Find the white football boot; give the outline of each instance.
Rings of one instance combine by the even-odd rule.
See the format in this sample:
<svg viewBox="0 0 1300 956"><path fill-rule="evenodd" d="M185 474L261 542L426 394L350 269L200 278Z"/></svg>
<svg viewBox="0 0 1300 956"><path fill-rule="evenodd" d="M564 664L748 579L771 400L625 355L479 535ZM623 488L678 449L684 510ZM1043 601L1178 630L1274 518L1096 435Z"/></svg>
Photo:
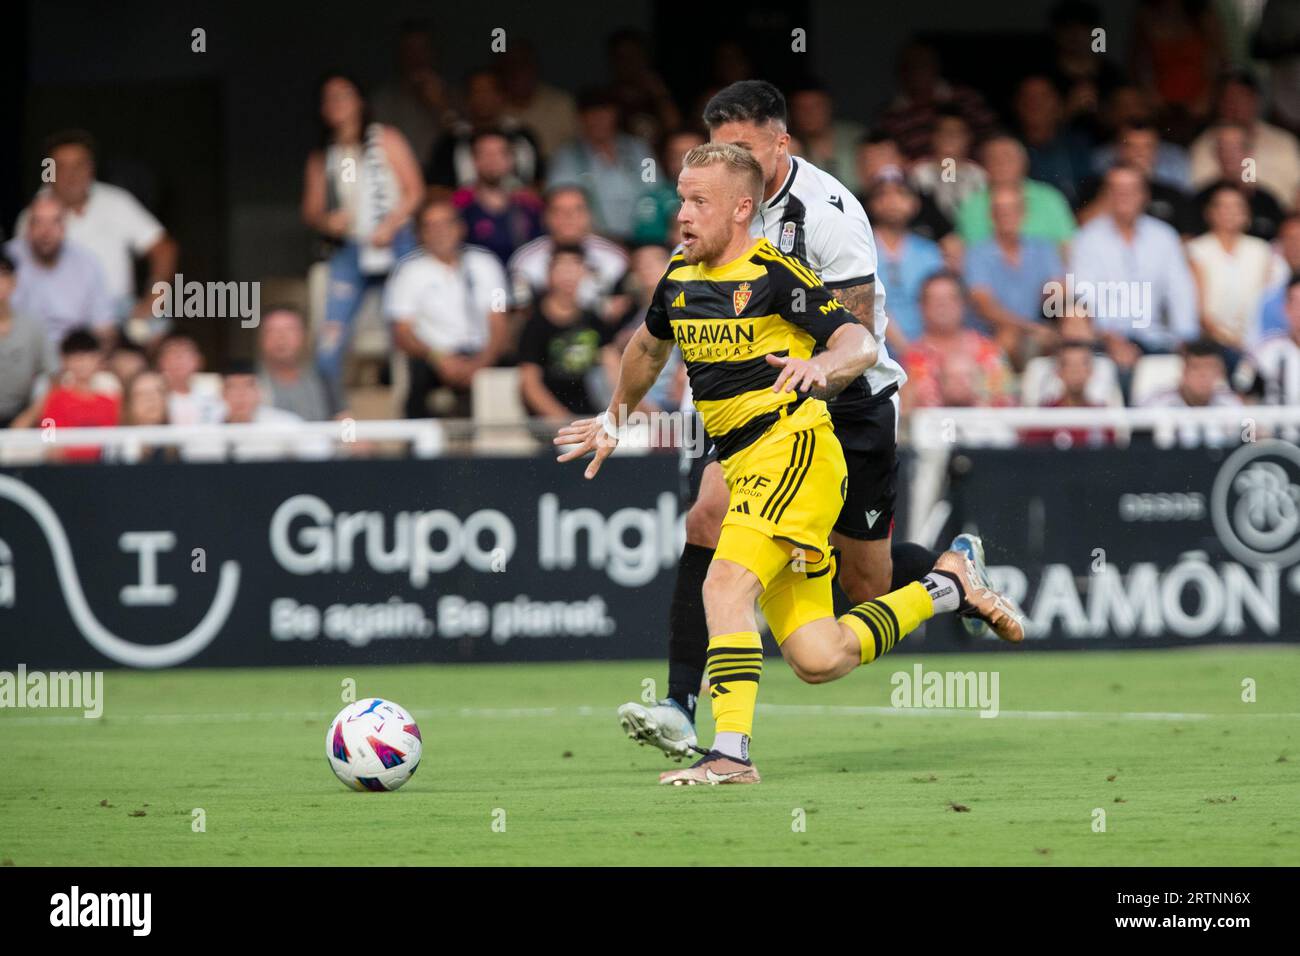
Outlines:
<svg viewBox="0 0 1300 956"><path fill-rule="evenodd" d="M628 702L618 707L619 722L627 736L641 745L652 745L663 751L666 756L680 761L699 752L695 730L686 711L676 701L665 699L648 706L639 702Z"/></svg>

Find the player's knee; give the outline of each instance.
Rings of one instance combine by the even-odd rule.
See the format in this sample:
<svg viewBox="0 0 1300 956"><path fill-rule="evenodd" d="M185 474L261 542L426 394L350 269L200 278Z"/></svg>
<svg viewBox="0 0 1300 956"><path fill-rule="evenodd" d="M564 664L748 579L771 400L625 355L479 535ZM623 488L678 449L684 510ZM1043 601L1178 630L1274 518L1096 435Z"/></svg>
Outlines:
<svg viewBox="0 0 1300 956"><path fill-rule="evenodd" d="M726 608L751 608L757 595L757 580L751 572L739 565L729 561L714 561L710 566L703 585L702 595L706 608L715 613Z"/></svg>
<svg viewBox="0 0 1300 956"><path fill-rule="evenodd" d="M829 682L837 676L840 662L839 654L830 648L803 648L798 655L791 655L787 659L796 676L805 683L816 684Z"/></svg>

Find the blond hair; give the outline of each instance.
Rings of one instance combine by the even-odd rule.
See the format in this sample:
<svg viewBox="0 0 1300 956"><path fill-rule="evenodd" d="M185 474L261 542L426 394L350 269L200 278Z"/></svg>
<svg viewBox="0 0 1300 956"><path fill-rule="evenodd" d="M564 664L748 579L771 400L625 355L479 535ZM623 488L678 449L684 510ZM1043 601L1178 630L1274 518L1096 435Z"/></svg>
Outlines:
<svg viewBox="0 0 1300 956"><path fill-rule="evenodd" d="M720 164L724 165L729 173L741 177L744 184L742 195L749 195L753 201L753 212L757 211L763 197L765 181L761 166L750 152L734 144L709 142L695 147L688 151L683 161L683 168L700 168Z"/></svg>

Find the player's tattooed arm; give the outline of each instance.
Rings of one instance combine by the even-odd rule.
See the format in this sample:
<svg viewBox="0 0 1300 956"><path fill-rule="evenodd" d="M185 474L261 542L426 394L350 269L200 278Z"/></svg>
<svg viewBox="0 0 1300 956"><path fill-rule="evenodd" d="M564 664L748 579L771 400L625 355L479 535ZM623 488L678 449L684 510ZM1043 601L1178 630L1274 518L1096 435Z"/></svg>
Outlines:
<svg viewBox="0 0 1300 956"><path fill-rule="evenodd" d="M766 357L769 364L780 367L782 371L773 387L776 392L798 390L823 399L833 397L875 363L878 355L878 347L873 335L860 325L846 322L838 327L826 342L826 349L814 357L803 359L770 354Z"/></svg>
<svg viewBox="0 0 1300 956"><path fill-rule="evenodd" d="M831 288L831 293L858 321L874 335L875 321L874 312L875 280L844 288Z"/></svg>

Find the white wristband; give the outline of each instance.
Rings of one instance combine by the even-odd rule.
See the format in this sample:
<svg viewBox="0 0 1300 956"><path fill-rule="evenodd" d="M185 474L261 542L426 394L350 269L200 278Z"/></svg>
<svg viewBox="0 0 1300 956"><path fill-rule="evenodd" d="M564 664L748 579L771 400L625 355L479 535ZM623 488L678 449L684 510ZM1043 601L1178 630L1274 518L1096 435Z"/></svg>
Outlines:
<svg viewBox="0 0 1300 956"><path fill-rule="evenodd" d="M598 420L607 436L617 441L620 437L618 428L614 425L608 411L602 413L598 416Z"/></svg>

